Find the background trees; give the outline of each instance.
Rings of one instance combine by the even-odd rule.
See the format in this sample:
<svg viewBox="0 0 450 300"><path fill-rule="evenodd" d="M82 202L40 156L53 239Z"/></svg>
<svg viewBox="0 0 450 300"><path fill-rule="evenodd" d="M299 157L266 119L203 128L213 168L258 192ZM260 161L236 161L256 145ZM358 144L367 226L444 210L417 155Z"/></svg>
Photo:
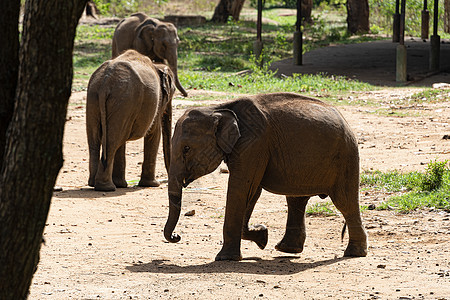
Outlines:
<svg viewBox="0 0 450 300"><path fill-rule="evenodd" d="M1 65L0 73L1 119L0 145L2 150L0 181L0 262L0 299L22 299L26 298L31 280L38 263L42 237L55 181L62 164L62 140L68 100L71 92L72 76L72 61L73 41L77 24L87 0L29 0L25 3L22 38L19 48L19 19L20 1L2 1L2 10L0 10L0 22L2 29L0 53Z"/></svg>

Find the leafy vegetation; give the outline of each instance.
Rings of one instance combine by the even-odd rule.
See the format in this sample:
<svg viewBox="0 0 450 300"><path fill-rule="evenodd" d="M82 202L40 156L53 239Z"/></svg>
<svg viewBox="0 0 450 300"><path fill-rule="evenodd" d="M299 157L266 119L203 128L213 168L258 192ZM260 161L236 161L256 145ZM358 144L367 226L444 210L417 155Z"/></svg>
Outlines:
<svg viewBox="0 0 450 300"><path fill-rule="evenodd" d="M440 209L444 209L450 211L450 172L447 161L442 162L434 161L429 163L425 173L413 172L403 174L396 171L384 173L378 171L374 172L366 172L361 175L361 186L364 188L373 188L377 190L384 190L390 192L398 192L402 194L393 197L377 208L380 209L387 209L394 208L402 212L405 212L426 207L432 207Z"/></svg>

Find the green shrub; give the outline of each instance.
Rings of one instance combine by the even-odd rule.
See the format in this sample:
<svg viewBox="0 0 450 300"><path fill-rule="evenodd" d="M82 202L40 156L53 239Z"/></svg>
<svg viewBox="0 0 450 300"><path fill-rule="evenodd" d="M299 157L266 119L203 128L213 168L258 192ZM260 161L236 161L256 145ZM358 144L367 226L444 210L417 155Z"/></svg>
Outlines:
<svg viewBox="0 0 450 300"><path fill-rule="evenodd" d="M443 180L443 176L446 171L448 171L447 165L447 161L440 162L436 161L432 162L430 162L427 167L426 172L422 179L420 186L422 190L423 191L427 191L429 192L434 191L440 188L442 184Z"/></svg>

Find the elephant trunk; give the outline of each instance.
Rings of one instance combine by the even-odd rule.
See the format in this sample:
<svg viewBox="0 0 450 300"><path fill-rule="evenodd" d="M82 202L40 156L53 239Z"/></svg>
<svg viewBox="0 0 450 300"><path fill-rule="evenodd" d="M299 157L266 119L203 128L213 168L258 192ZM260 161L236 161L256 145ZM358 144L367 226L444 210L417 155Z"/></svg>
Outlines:
<svg viewBox="0 0 450 300"><path fill-rule="evenodd" d="M172 122L172 104L171 97L169 97L169 101L167 105L166 109L163 113L162 120L162 127L163 145L164 161L167 172L169 172L170 167L171 145Z"/></svg>
<svg viewBox="0 0 450 300"><path fill-rule="evenodd" d="M167 60L168 64L174 75L175 86L176 86L178 90L182 93L185 98L186 96L187 98L188 94L181 84L178 77L177 66L177 52L175 49L175 53L172 54L168 56Z"/></svg>
<svg viewBox="0 0 450 300"><path fill-rule="evenodd" d="M166 223L164 229L164 236L168 242L175 243L180 242L181 238L178 234L174 234L173 232L178 222L181 210L182 188L178 180L174 176L170 176L170 171L169 174L168 192L169 196L169 215Z"/></svg>

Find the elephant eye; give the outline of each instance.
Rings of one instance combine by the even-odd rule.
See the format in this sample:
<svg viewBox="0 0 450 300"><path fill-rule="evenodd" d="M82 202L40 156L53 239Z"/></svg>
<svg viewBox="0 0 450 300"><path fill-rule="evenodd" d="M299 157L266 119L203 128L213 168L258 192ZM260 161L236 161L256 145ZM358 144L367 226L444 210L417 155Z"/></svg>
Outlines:
<svg viewBox="0 0 450 300"><path fill-rule="evenodd" d="M184 146L183 150L183 154L187 154L189 152L190 148L189 146Z"/></svg>

